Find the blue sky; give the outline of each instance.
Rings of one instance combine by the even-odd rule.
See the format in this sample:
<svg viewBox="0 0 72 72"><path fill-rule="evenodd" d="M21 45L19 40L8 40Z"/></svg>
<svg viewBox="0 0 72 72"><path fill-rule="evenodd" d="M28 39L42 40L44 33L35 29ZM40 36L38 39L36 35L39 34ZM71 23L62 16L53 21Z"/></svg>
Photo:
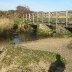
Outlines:
<svg viewBox="0 0 72 72"><path fill-rule="evenodd" d="M0 0L0 10L6 10L17 9L15 8L19 5L24 6L28 6L31 10L36 11L57 11L68 10L72 10L72 0Z"/></svg>

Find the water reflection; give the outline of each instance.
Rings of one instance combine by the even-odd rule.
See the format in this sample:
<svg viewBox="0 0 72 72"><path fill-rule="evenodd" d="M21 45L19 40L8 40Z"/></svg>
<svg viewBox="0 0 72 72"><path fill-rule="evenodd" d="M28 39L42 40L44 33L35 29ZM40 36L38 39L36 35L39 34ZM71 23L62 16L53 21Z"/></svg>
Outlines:
<svg viewBox="0 0 72 72"><path fill-rule="evenodd" d="M21 38L19 36L15 36L13 39L13 44L19 44L21 42Z"/></svg>
<svg viewBox="0 0 72 72"><path fill-rule="evenodd" d="M14 44L19 44L20 42L24 42L37 40L37 36L32 33L29 33L25 32L27 33L16 35L12 38L13 45Z"/></svg>

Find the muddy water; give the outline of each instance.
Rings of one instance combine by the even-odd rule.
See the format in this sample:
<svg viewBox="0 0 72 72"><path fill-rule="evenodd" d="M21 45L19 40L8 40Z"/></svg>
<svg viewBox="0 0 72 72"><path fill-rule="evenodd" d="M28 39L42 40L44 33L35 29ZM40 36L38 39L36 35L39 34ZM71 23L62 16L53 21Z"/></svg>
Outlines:
<svg viewBox="0 0 72 72"><path fill-rule="evenodd" d="M32 33L23 33L25 34L20 34L16 35L12 38L12 42L16 44L20 43L21 42L25 42L30 41L37 40L37 36L35 35L30 34Z"/></svg>

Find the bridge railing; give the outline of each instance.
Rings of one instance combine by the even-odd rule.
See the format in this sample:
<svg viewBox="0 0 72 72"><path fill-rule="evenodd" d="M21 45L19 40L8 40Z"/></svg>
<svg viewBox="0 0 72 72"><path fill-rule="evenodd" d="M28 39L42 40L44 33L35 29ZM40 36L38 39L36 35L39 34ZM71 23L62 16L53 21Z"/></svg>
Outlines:
<svg viewBox="0 0 72 72"><path fill-rule="evenodd" d="M54 12L40 12L28 13L27 15L27 13L23 15L23 20L27 21L27 22L35 24L33 23L41 23L39 24L43 23L46 23L50 25L51 24L56 24L54 25L62 24L66 26L70 25L71 27L72 21L72 11L58 11Z"/></svg>

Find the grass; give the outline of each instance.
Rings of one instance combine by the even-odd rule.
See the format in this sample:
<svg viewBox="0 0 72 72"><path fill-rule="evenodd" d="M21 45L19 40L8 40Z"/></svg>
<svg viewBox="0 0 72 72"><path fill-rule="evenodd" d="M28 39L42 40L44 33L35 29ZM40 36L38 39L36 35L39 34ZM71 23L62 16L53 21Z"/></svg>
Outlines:
<svg viewBox="0 0 72 72"><path fill-rule="evenodd" d="M69 44L67 46L68 49L72 49L72 39Z"/></svg>
<svg viewBox="0 0 72 72"><path fill-rule="evenodd" d="M46 51L35 50L23 49L19 47L14 47L13 45L11 46L10 46L5 49L6 53L4 57L1 62L8 66L12 63L13 63L13 61L17 63L18 63L23 66L24 64L24 66L31 62L36 62L37 64L40 60L47 61L53 61L55 59L56 53L53 53Z"/></svg>
<svg viewBox="0 0 72 72"><path fill-rule="evenodd" d="M46 65L46 63L55 61L56 55L56 53L52 52L45 51L35 50L28 49L19 47L20 46L10 45L8 46L2 51L4 51L3 54L4 52L3 56L0 61L0 69L4 67L5 68L6 67L10 67L12 65L17 65L18 67L22 67L24 69L28 70L28 68L30 64L37 65L39 65L39 61L40 63L41 61L45 63ZM41 70L43 70L42 68ZM9 72L11 72L10 70ZM14 70L13 72L15 72ZM27 68L27 66L28 66L28 67ZM12 68L12 70L13 70L13 69ZM18 72L18 71L17 70L17 72ZM28 72L29 72L30 71L28 71Z"/></svg>
<svg viewBox="0 0 72 72"><path fill-rule="evenodd" d="M44 37L51 37L52 35L52 31L48 26L41 24L40 23L38 30L37 31L37 35L41 37L41 36Z"/></svg>
<svg viewBox="0 0 72 72"><path fill-rule="evenodd" d="M6 29L7 30L11 28L13 23L13 21L11 19L7 18L0 18L0 29L2 30Z"/></svg>
<svg viewBox="0 0 72 72"><path fill-rule="evenodd" d="M56 57L57 54L54 52L43 51L39 50L35 50L27 49L27 48L16 45L11 45L13 44L9 45L5 48L3 49L3 53L1 54L0 63L0 70L4 68L6 68L7 71L5 72L22 72L19 70L23 70L23 72L35 72L35 71L31 71L35 68L40 71L37 71L38 72L48 72L46 70L46 66L49 66L46 64L48 64L55 61ZM40 65L40 62L44 64L43 65L45 65L45 67L41 67L42 65ZM62 59L65 63L65 59L63 58Z"/></svg>

